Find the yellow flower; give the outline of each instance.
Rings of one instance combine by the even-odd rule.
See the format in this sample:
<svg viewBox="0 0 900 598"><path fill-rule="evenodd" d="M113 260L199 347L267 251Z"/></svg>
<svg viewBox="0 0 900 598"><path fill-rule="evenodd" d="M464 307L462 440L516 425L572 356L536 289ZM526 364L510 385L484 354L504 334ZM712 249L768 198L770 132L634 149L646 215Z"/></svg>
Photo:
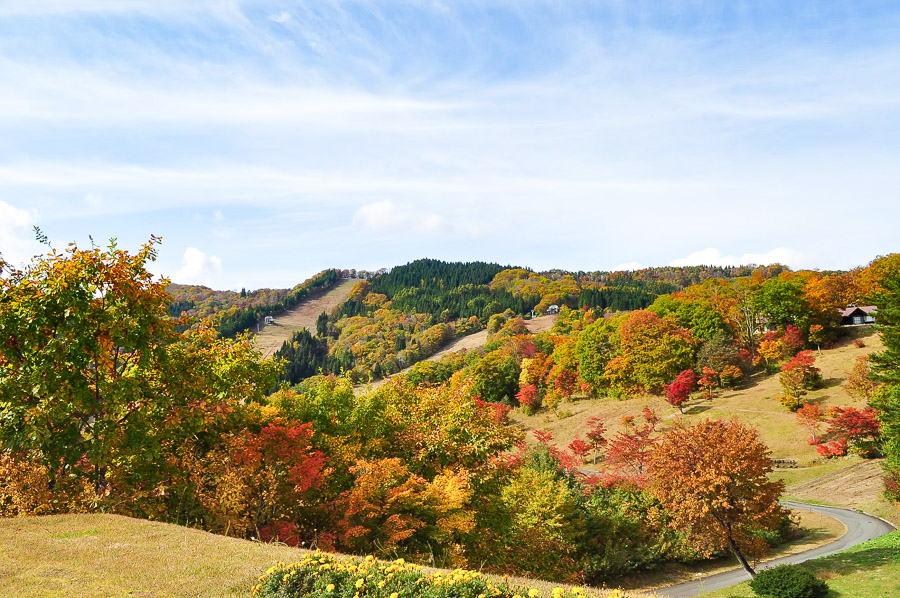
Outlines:
<svg viewBox="0 0 900 598"><path fill-rule="evenodd" d="M335 586L334 584L328 584L326 587L326 591L330 592L334 590Z"/></svg>
<svg viewBox="0 0 900 598"><path fill-rule="evenodd" d="M528 592L528 596L532 598L534 598L539 595L539 591L535 588L531 588Z"/></svg>
<svg viewBox="0 0 900 598"><path fill-rule="evenodd" d="M356 588L360 588L363 584L364 582L365 581L361 578L357 580L355 586Z"/></svg>
<svg viewBox="0 0 900 598"><path fill-rule="evenodd" d="M397 598L399 597L399 593L398 592L394 592L390 594L390 598Z"/></svg>

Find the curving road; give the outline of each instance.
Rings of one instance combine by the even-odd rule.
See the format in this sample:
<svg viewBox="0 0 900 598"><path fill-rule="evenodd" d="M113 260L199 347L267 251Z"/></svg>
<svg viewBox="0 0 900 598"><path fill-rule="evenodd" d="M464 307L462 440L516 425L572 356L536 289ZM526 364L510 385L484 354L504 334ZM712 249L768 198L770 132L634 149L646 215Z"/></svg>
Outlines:
<svg viewBox="0 0 900 598"><path fill-rule="evenodd" d="M793 555L786 556L761 563L757 566L757 570L784 564L795 564L819 557L836 553L861 543L881 536L895 530L893 526L883 520L852 510L813 504L785 501L782 505L794 509L805 509L830 516L844 523L848 531L844 536L828 544ZM742 567L706 577L700 581L692 581L657 589L658 595L673 598L688 597L728 587L749 579Z"/></svg>

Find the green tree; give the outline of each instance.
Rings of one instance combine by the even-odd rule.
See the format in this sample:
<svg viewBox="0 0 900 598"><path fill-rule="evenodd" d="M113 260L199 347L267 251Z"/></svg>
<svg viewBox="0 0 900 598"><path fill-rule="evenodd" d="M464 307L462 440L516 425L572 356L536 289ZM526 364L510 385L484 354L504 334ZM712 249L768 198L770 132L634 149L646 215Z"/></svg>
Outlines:
<svg viewBox="0 0 900 598"><path fill-rule="evenodd" d="M53 250L20 271L0 262L0 337L7 340L0 345L0 448L37 454L48 469L51 487L57 474L87 476L99 494L106 490L108 473L115 467L118 477L140 477L159 467L163 452L178 445L177 438L187 438L208 427L210 419L224 419L235 405L261 399L263 391L273 384L277 363L262 362L247 338L224 342L206 327L182 336L175 331L176 321L167 318L167 279L158 280L145 266L156 258L159 239L153 237L135 255L119 249L113 240L107 249L79 250L73 243L62 253Z"/></svg>

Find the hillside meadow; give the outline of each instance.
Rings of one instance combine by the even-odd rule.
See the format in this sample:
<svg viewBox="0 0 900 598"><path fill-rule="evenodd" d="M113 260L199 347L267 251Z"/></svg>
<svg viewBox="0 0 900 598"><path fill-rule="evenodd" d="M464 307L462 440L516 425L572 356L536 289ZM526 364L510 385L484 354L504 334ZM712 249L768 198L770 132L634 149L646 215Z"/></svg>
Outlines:
<svg viewBox="0 0 900 598"><path fill-rule="evenodd" d="M262 543L227 537L176 525L105 514L73 514L22 518L0 519L0 596L14 596L18 598L44 598L50 596L76 596L80 598L140 597L221 597L250 598L252 587L263 573L277 562L291 563L299 560L307 551L274 543ZM544 596L549 596L556 587L570 588L574 586L514 577L502 579L515 586L537 589ZM613 591L588 589L584 594L589 598L600 598L611 595Z"/></svg>

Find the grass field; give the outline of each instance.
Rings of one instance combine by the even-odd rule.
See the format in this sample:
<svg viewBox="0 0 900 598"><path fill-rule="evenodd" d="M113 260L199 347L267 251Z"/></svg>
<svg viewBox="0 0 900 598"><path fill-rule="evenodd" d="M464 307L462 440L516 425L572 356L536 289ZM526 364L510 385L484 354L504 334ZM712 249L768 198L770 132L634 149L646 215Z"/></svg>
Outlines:
<svg viewBox="0 0 900 598"><path fill-rule="evenodd" d="M887 598L900 596L900 530L857 546L838 554L810 561L804 565L819 577L826 580L830 587L829 598ZM754 596L747 582L719 591L703 594L703 596L711 598L749 598Z"/></svg>
<svg viewBox="0 0 900 598"><path fill-rule="evenodd" d="M225 537L179 526L112 515L89 514L85 515L62 515L0 520L0 596L22 598L74 597L83 598L138 597L251 597L250 588L268 568L280 561L291 562L299 560L303 552L298 549ZM512 577L509 582L517 586L538 589L546 597L559 584ZM610 594L607 590L588 590L585 598L601 598Z"/></svg>
<svg viewBox="0 0 900 598"><path fill-rule="evenodd" d="M622 400L606 399L576 400L559 406L560 418L544 409L529 417L515 409L511 414L514 423L523 429L553 432L553 442L564 448L577 436L585 440L589 418L599 417L609 430L608 439L622 429L621 420L624 415L638 415L645 406L653 407L663 419L663 426L669 425L679 416L692 423L704 418L735 418L757 429L763 442L771 449L775 459L793 459L801 466L796 469L779 469L773 475L785 479L788 496L803 500L822 500L827 497L828 503L859 508L900 524L900 513L881 497L882 485L880 460L865 461L852 457L834 460L823 460L808 442L808 434L796 423L796 416L774 400L781 392L777 374L756 374L741 389L720 391L710 402L696 395L682 415L661 397L643 396ZM810 392L805 400L817 402L825 409L831 406L865 406L864 402L850 396L842 386L857 357L881 350L883 346L878 336L868 330L859 330L865 346L856 347L851 336L834 348L816 353L816 364L821 370L825 383L823 388Z"/></svg>
<svg viewBox="0 0 900 598"><path fill-rule="evenodd" d="M0 520L0 596L23 598L76 596L80 598L192 596L249 597L251 586L263 571L280 560L288 561L298 558L299 550L282 546L268 545L219 536L178 526L111 515L66 515Z"/></svg>

